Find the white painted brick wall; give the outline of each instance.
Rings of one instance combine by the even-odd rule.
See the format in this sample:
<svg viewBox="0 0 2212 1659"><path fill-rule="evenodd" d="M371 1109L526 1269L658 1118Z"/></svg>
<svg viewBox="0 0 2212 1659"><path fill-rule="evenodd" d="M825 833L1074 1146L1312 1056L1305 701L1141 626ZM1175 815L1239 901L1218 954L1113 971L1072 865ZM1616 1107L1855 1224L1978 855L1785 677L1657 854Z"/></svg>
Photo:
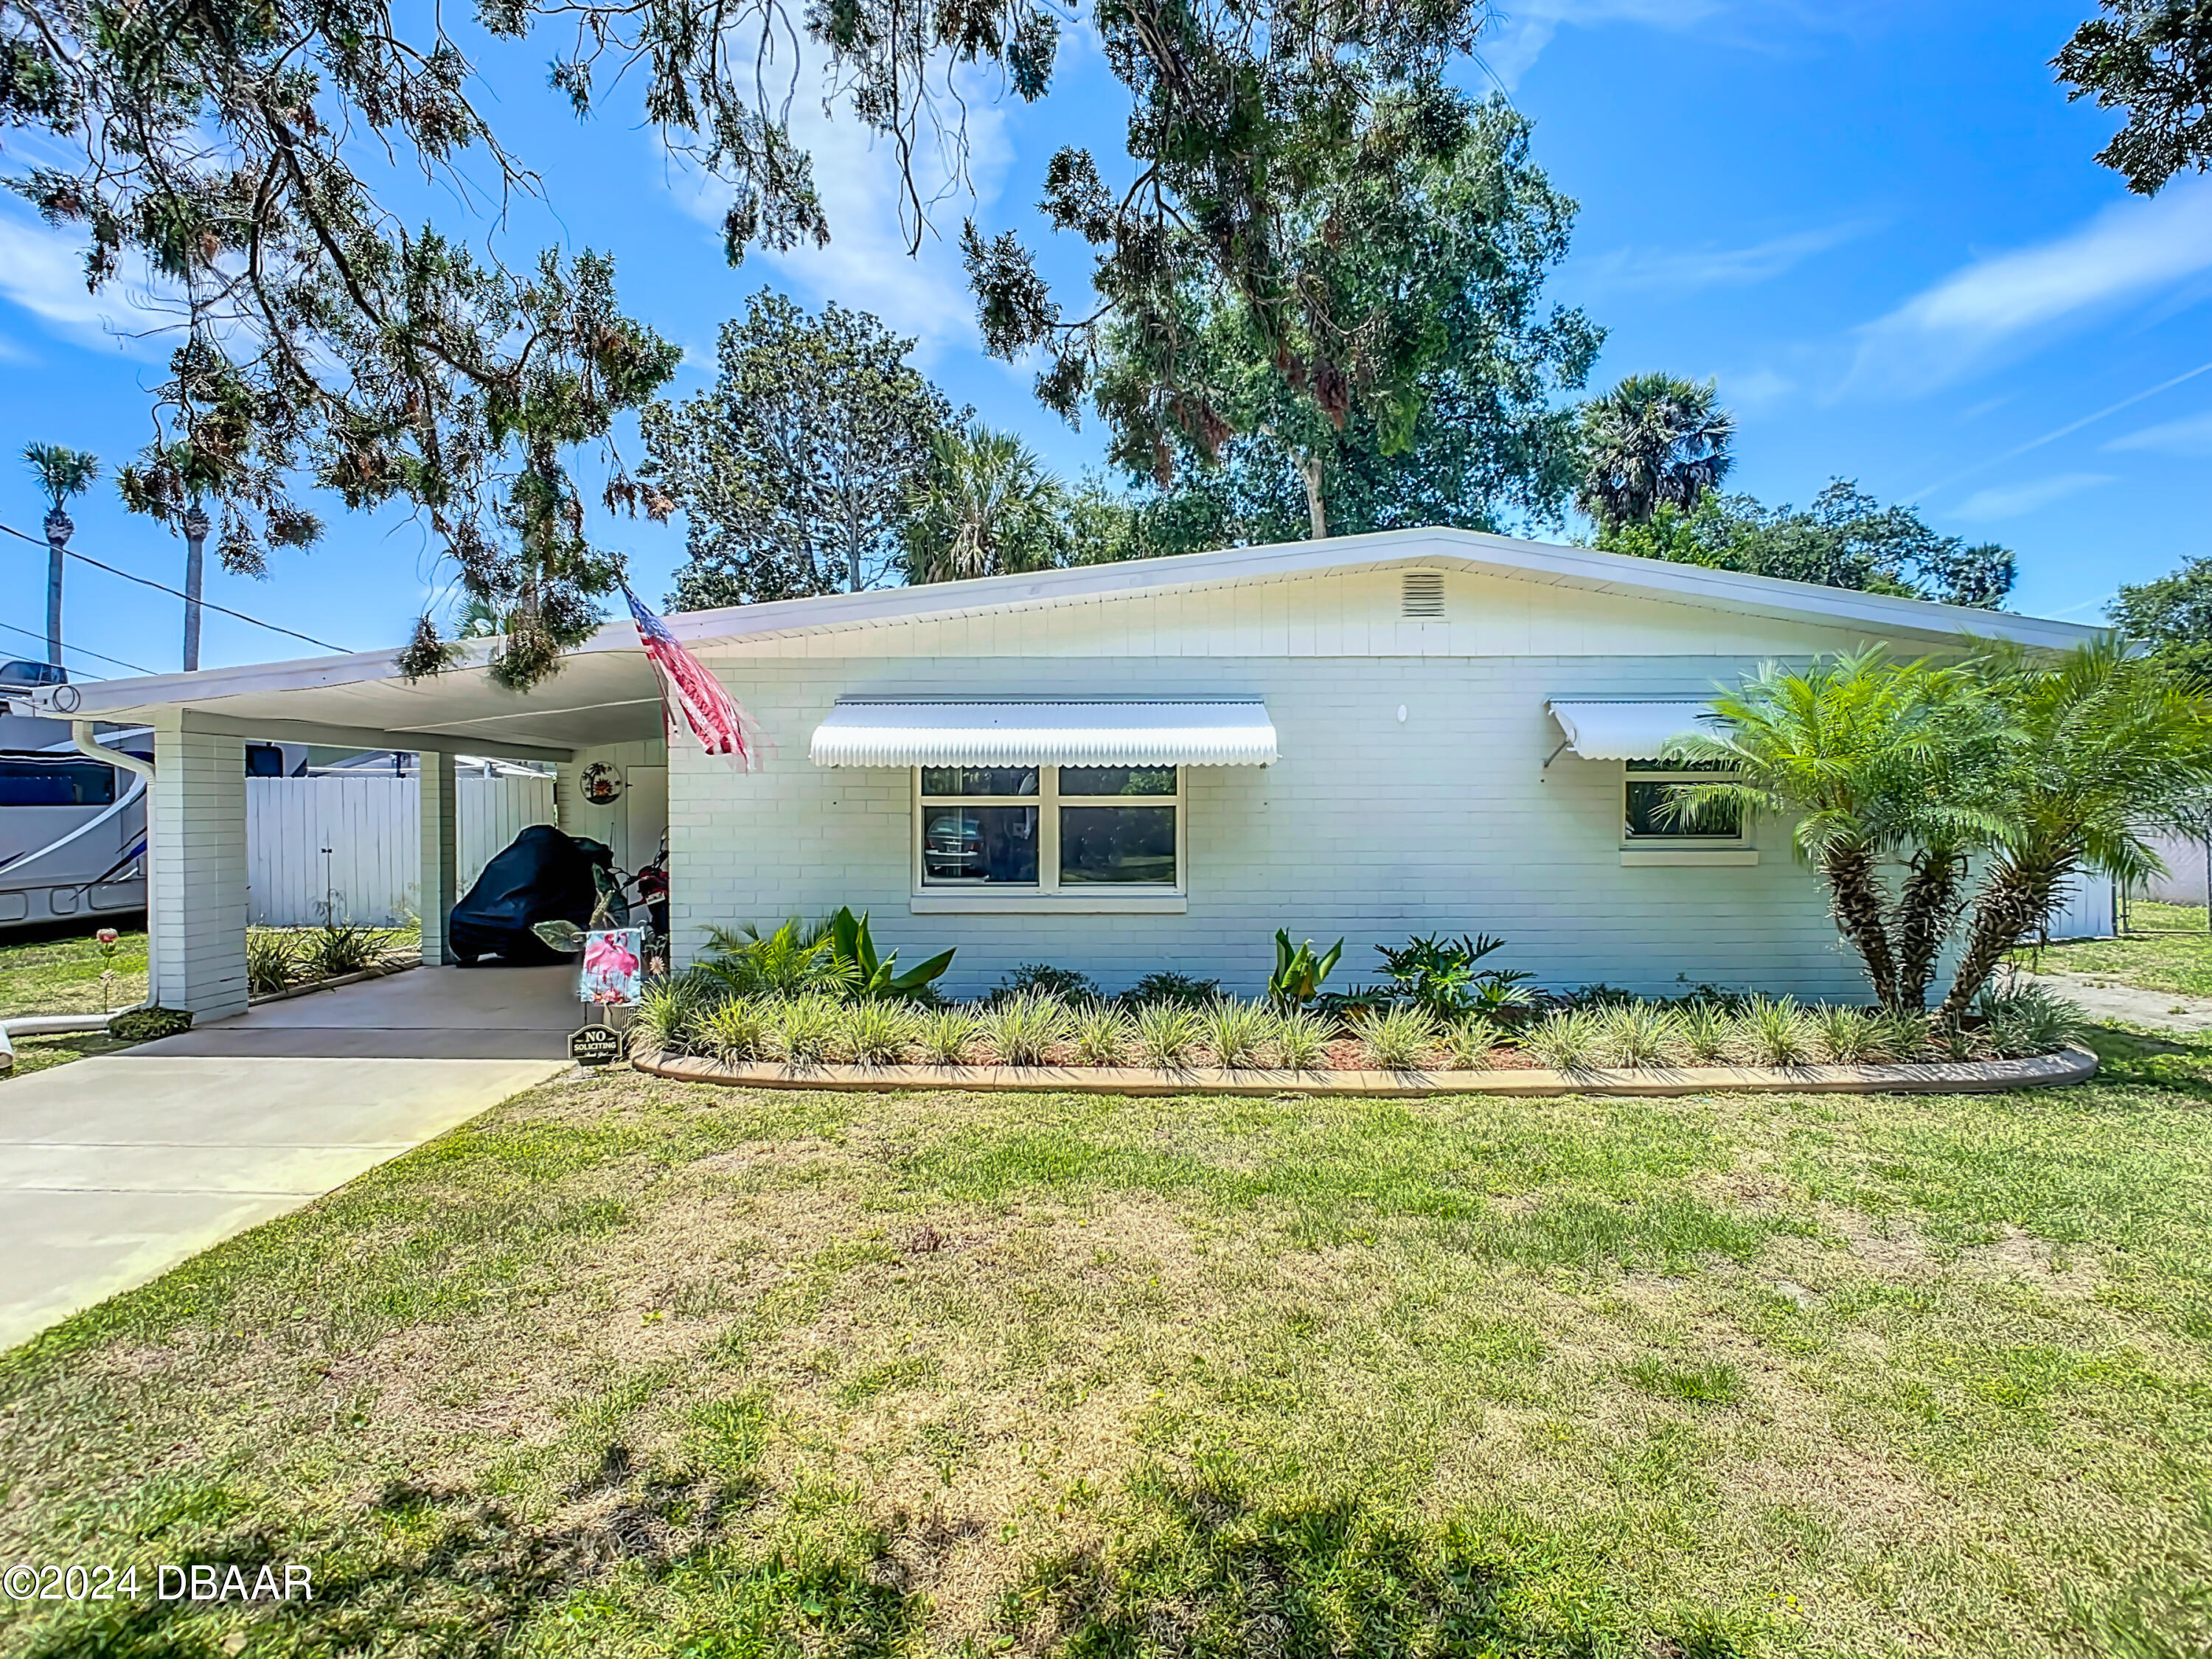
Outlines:
<svg viewBox="0 0 2212 1659"><path fill-rule="evenodd" d="M154 1000L164 1006L188 1011L204 1020L243 1012L247 1003L245 941L247 886L243 739L184 731L175 712L156 719L150 856L155 865L152 926L161 943L155 953Z"/></svg>

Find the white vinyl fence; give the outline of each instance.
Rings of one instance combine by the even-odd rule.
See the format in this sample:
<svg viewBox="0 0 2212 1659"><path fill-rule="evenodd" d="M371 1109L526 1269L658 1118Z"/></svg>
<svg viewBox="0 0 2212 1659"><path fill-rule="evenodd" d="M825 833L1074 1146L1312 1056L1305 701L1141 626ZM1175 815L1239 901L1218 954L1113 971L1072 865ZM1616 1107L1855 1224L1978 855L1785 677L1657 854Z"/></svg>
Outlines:
<svg viewBox="0 0 2212 1659"><path fill-rule="evenodd" d="M283 926L312 925L329 917L371 924L396 924L420 914L419 781L416 775L370 775L247 779L248 918L255 923ZM554 821L553 780L550 776L507 775L459 778L459 887L465 893L484 865L526 826Z"/></svg>

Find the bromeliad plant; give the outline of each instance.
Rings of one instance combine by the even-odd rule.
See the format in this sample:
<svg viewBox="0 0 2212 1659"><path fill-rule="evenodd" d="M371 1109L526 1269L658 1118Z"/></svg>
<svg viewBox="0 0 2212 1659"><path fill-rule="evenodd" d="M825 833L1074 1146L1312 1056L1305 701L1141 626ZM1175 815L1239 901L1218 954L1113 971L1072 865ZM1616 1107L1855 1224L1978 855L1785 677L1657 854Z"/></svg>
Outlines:
<svg viewBox="0 0 2212 1659"><path fill-rule="evenodd" d="M1346 940L1340 938L1322 957L1316 957L1310 938L1292 950L1286 929L1279 929L1275 936L1276 964L1267 987L1268 1001L1279 1009L1302 1008L1314 1000L1325 980L1341 957Z"/></svg>

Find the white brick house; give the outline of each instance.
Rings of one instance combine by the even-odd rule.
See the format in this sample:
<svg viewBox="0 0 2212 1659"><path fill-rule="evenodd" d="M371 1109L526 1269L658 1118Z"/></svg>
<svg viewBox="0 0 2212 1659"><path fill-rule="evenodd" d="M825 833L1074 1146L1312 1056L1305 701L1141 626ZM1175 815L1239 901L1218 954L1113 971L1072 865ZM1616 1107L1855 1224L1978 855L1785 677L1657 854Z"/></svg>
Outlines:
<svg viewBox="0 0 2212 1659"><path fill-rule="evenodd" d="M1711 692L1759 665L1883 642L1902 656L1958 651L1976 636L2063 648L2087 629L1450 530L1356 537L679 615L670 626L720 677L775 742L763 770L739 774L683 739L664 748L652 679L629 623L611 624L532 695L501 691L476 665L408 686L385 653L86 686L77 718L150 720L157 731L155 951L161 1000L210 1015L242 1006L243 874L233 796L215 777L246 736L556 758L562 823L611 842L626 868L648 856L665 809L678 959L696 954L709 927L866 908L879 942L908 957L957 945L949 990L972 994L1024 961L1079 968L1114 989L1164 967L1257 990L1279 927L1324 944L1346 935L1349 972L1367 973L1374 945L1415 933L1489 931L1510 941L1497 958L1557 986L1601 981L1655 993L1705 981L1836 997L1856 992L1858 975L1778 823L1749 822L1735 835L1683 837L1652 817L1657 746ZM576 781L595 763L628 781L624 801L592 808ZM424 869L451 854L426 789Z"/></svg>

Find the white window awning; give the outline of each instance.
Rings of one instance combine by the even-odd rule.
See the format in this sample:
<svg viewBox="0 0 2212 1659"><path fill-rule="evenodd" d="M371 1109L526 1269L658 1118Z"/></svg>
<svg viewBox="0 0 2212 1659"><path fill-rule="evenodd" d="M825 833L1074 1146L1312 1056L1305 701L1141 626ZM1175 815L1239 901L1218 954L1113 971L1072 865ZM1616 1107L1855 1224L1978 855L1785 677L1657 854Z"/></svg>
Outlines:
<svg viewBox="0 0 2212 1659"><path fill-rule="evenodd" d="M1566 744L1581 757L1595 760L1656 760L1664 757L1668 743L1680 737L1713 735L1717 728L1711 720L1709 700L1553 700L1547 707L1565 734Z"/></svg>
<svg viewBox="0 0 2212 1659"><path fill-rule="evenodd" d="M809 757L822 766L1056 765L1079 766L1267 765L1279 757L1275 732L1263 702L1255 700L1207 702L942 702L841 699L813 733Z"/></svg>

